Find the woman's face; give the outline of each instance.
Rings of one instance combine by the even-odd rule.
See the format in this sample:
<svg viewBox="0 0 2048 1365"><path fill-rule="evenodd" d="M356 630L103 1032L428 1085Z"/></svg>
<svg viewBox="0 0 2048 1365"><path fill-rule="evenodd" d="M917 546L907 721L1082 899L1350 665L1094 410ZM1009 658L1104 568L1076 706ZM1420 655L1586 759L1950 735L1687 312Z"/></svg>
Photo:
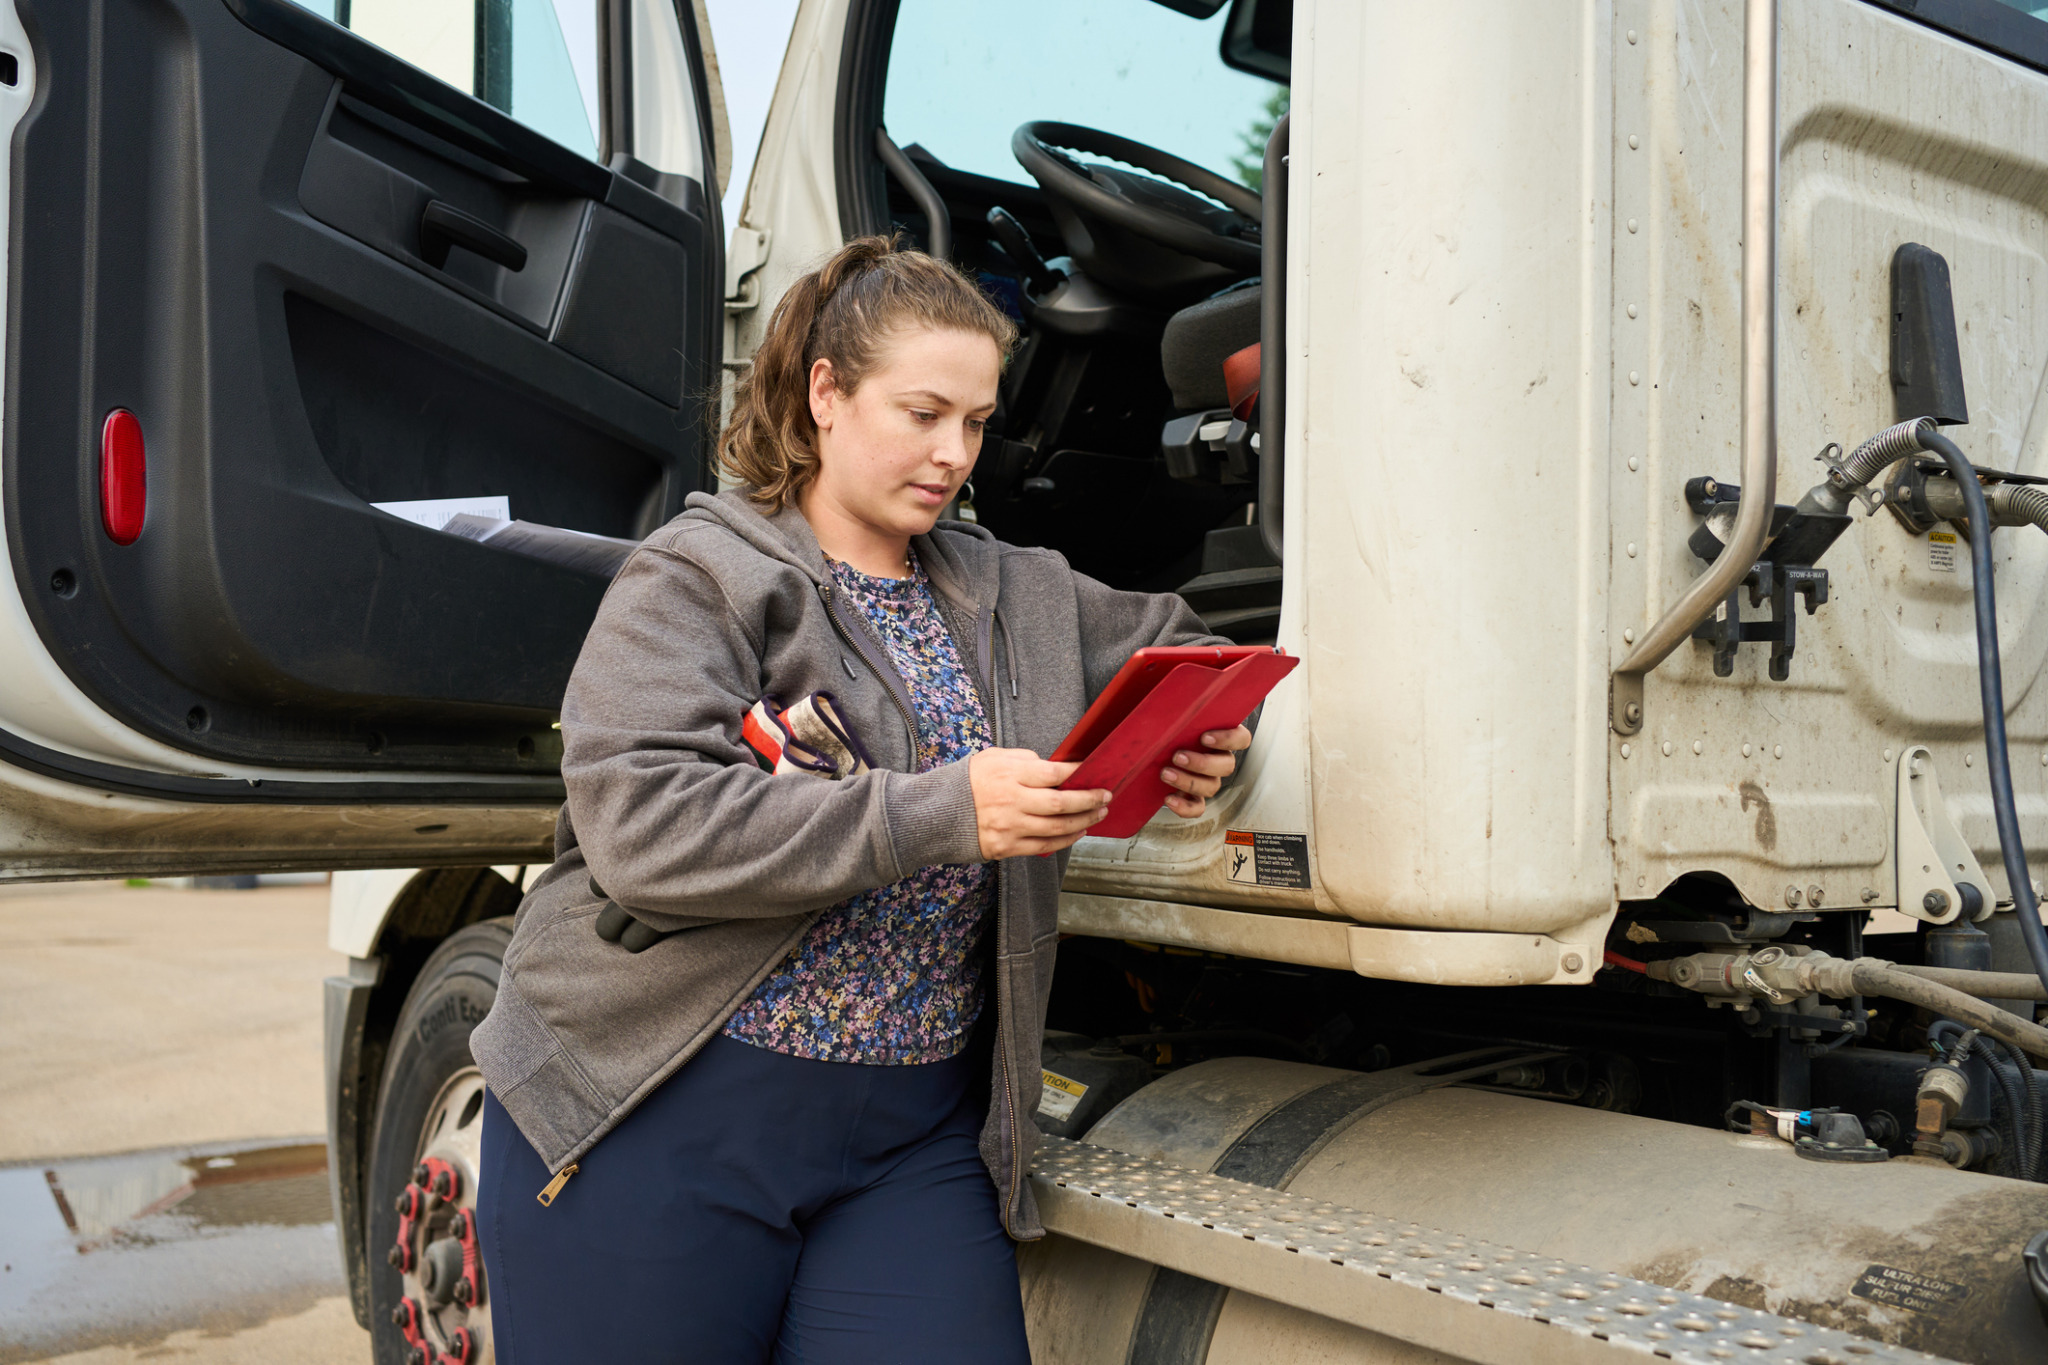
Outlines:
<svg viewBox="0 0 2048 1365"><path fill-rule="evenodd" d="M968 478L980 451L984 427L996 405L1001 362L995 342L984 334L916 327L900 332L883 345L876 365L850 396L834 386L831 362L821 359L811 368L809 402L818 433L819 472L802 497L804 509L815 525L820 513L893 541L928 532Z"/></svg>

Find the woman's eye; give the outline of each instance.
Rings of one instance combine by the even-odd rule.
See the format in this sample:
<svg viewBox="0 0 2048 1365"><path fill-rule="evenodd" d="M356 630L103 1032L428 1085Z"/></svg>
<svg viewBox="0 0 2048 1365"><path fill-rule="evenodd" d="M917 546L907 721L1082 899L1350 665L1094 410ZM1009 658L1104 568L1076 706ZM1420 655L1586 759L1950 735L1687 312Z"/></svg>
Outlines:
<svg viewBox="0 0 2048 1365"><path fill-rule="evenodd" d="M980 435L985 431L987 424L986 419L968 419L967 428L972 434Z"/></svg>
<svg viewBox="0 0 2048 1365"><path fill-rule="evenodd" d="M935 421L937 416L935 412L923 410L911 410L910 414L914 420L921 424L929 424Z"/></svg>

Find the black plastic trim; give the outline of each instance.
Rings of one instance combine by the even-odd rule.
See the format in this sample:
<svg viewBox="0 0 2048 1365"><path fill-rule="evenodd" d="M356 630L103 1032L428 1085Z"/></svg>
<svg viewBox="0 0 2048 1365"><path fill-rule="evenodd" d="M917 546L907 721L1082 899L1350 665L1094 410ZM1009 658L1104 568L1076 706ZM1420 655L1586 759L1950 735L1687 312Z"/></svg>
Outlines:
<svg viewBox="0 0 2048 1365"><path fill-rule="evenodd" d="M1865 0L1869 4L1980 47L2038 71L2048 72L2048 23L1994 0Z"/></svg>
<svg viewBox="0 0 2048 1365"><path fill-rule="evenodd" d="M601 9L603 20L602 39L598 46L598 71L601 107L604 111L599 141L601 157L608 166L619 151L632 145L632 112L630 94L630 15L623 0L605 0Z"/></svg>
<svg viewBox="0 0 2048 1365"><path fill-rule="evenodd" d="M310 59L347 83L351 94L407 120L426 123L450 141L542 183L567 192L602 201L611 177L604 167L514 120L511 116L455 88L289 0L223 0L232 14L252 30Z"/></svg>
<svg viewBox="0 0 2048 1365"><path fill-rule="evenodd" d="M697 125L702 146L702 164L706 168L703 183L689 182L697 192L699 204L709 207L691 206L691 211L706 219L711 228L710 237L719 289L714 296L723 299L724 259L727 237L722 214L722 195L713 195L710 190L719 187L720 173L709 90L708 65L704 57L702 34L697 31L695 6L686 0L676 0L677 13L691 75L692 90L698 112ZM723 327L713 327L714 344L722 348ZM717 373L722 357L713 355L713 372Z"/></svg>
<svg viewBox="0 0 2048 1365"><path fill-rule="evenodd" d="M1219 48L1220 58L1227 67L1282 85L1291 84L1292 0L1233 0ZM1280 18L1283 5L1286 19Z"/></svg>
<svg viewBox="0 0 2048 1365"><path fill-rule="evenodd" d="M58 781L113 793L155 799L218 804L326 805L389 804L560 805L566 800L565 784L557 777L489 783L457 780L415 783L372 781L334 783L263 779L211 778L163 774L89 760L48 748L0 729L0 762Z"/></svg>
<svg viewBox="0 0 2048 1365"><path fill-rule="evenodd" d="M848 238L889 232L888 177L874 145L874 130L881 126L889 52L897 16L898 0L851 0L842 42L834 131L834 175L843 235Z"/></svg>

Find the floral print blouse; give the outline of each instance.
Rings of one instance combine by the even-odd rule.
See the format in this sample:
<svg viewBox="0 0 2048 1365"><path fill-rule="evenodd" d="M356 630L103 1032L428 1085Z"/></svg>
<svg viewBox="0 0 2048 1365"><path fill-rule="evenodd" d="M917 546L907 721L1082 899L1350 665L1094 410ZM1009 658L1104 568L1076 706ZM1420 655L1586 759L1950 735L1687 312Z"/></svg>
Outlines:
<svg viewBox="0 0 2048 1365"><path fill-rule="evenodd" d="M926 867L892 884L858 894L827 910L723 1027L725 1035L766 1049L817 1060L892 1065L938 1062L961 1052L982 1009L984 992L981 942L995 890L992 864ZM918 720L918 771L928 771L994 745L973 679L937 609L929 581L913 558L909 577L877 579L832 560L833 584L872 627L908 688Z"/></svg>

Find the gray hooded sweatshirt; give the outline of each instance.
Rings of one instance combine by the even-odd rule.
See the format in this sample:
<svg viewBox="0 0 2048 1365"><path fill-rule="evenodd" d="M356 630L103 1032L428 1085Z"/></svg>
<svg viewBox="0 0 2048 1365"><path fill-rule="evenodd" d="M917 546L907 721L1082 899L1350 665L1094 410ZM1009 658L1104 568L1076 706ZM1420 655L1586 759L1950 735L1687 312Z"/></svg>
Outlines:
<svg viewBox="0 0 2048 1365"><path fill-rule="evenodd" d="M767 517L733 492L689 497L686 511L647 540L616 576L583 647L561 707L567 801L557 823L557 858L520 905L494 1008L472 1035L472 1050L490 1088L552 1172L587 1159L596 1143L714 1036L827 907L928 866L982 861L966 762L917 773L913 709L907 687L857 610L836 593L809 523L792 508ZM1004 545L976 526L947 522L913 543L1000 745L1049 754L1133 651L1146 646L1221 644L1178 596L1119 592L1073 571L1057 552ZM1025 1178L1034 1144L1040 1046L1055 950L1063 854L1000 861L987 990L995 1011L993 1083L979 1148L998 1190L1007 1231L1025 1241L1044 1234ZM741 738L741 718L765 694L793 701L820 689L834 694L878 769L836 782L762 771ZM597 936L593 878L609 897L668 936L637 955Z"/></svg>

